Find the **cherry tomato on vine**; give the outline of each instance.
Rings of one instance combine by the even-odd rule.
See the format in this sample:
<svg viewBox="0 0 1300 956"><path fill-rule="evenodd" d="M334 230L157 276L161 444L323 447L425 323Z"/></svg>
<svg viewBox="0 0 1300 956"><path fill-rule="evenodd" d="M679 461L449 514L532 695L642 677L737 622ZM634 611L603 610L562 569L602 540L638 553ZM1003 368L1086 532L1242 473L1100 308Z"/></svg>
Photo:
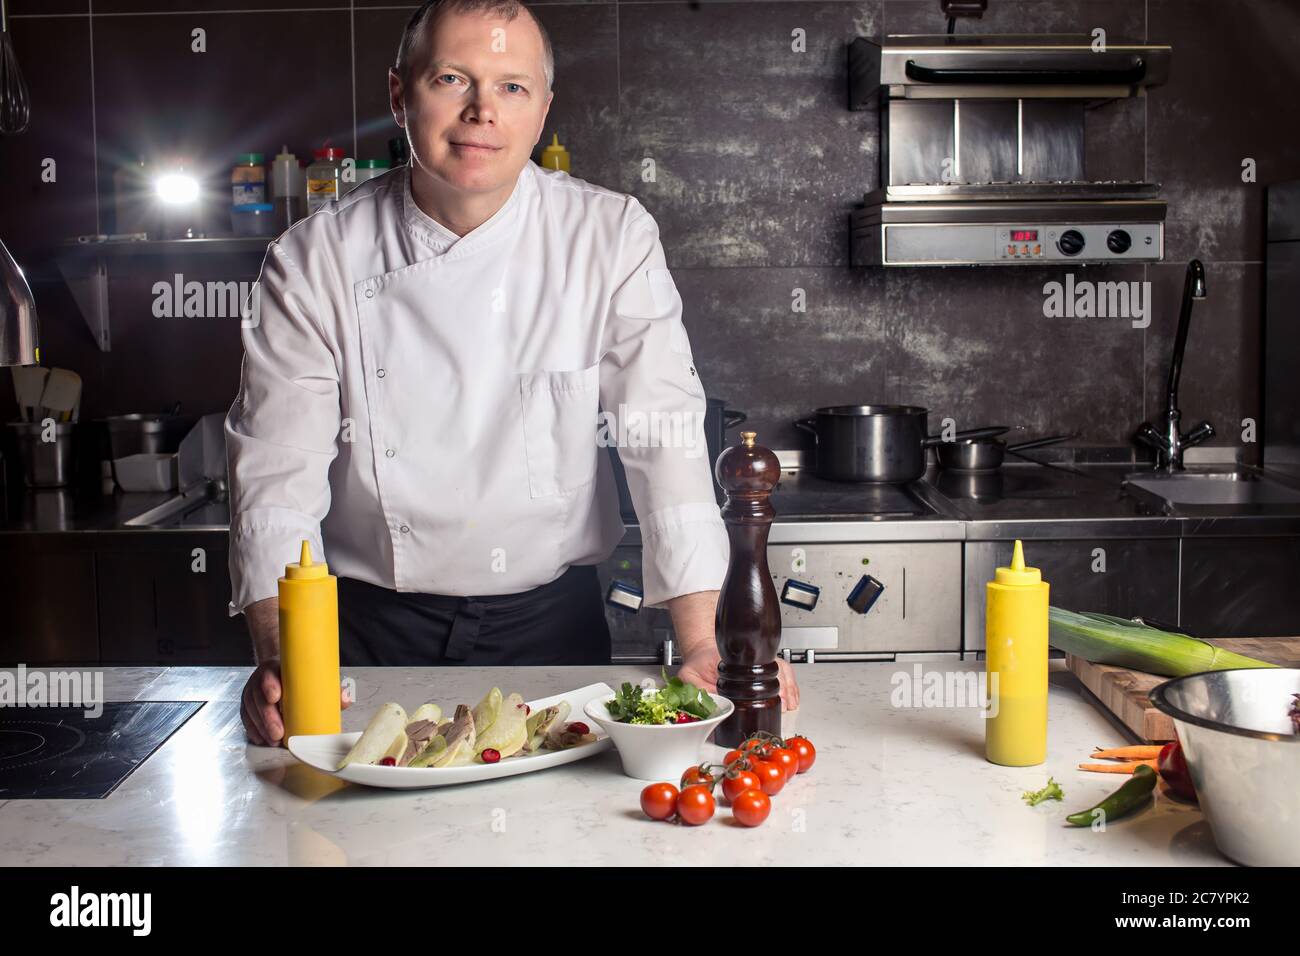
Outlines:
<svg viewBox="0 0 1300 956"><path fill-rule="evenodd" d="M787 783L794 778L799 771L799 757L794 750L782 747L773 749L770 759L781 767L786 776Z"/></svg>
<svg viewBox="0 0 1300 956"><path fill-rule="evenodd" d="M655 783L647 786L641 791L640 802L641 808L648 817L655 820L668 820L677 812L677 805L679 798L678 789L669 783Z"/></svg>
<svg viewBox="0 0 1300 956"><path fill-rule="evenodd" d="M715 811L715 802L710 789L704 786L695 785L688 787L681 791L677 801L677 816L685 824L696 826L700 825L711 819Z"/></svg>
<svg viewBox="0 0 1300 956"><path fill-rule="evenodd" d="M701 766L694 766L685 770L680 779L680 786L683 791L688 787L698 785L712 789L716 782L716 777Z"/></svg>
<svg viewBox="0 0 1300 956"><path fill-rule="evenodd" d="M771 760L757 759L751 761L753 771L759 778L761 791L769 796L777 795L783 788L786 781L785 773L780 765Z"/></svg>
<svg viewBox="0 0 1300 956"><path fill-rule="evenodd" d="M732 802L732 816L742 825L748 827L756 827L760 825L768 818L771 808L771 801L769 796L760 790L756 789L750 789L739 794Z"/></svg>
<svg viewBox="0 0 1300 956"><path fill-rule="evenodd" d="M730 766L745 758L746 755L738 749L728 750L723 761L725 766Z"/></svg>
<svg viewBox="0 0 1300 956"><path fill-rule="evenodd" d="M754 789L761 789L761 784L758 776L750 770L742 770L731 776L724 777L722 787L723 795L729 803L734 803L737 796L747 790Z"/></svg>
<svg viewBox="0 0 1300 956"><path fill-rule="evenodd" d="M795 751L799 758L799 773L806 773L813 765L816 758L816 751L810 740L800 735L787 739L786 744L787 748Z"/></svg>

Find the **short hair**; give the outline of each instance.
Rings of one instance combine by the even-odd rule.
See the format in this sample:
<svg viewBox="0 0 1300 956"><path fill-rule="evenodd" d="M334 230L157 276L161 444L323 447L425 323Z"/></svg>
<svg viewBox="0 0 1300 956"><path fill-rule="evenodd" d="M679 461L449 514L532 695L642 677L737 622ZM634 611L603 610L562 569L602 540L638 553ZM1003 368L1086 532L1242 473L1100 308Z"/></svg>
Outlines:
<svg viewBox="0 0 1300 956"><path fill-rule="evenodd" d="M403 83L409 82L412 65L421 44L426 43L431 26L442 16L449 13L475 13L496 16L511 22L524 12L535 22L541 36L544 56L543 64L547 91L553 87L555 71L553 50L548 33L536 15L520 0L425 0L408 21L401 38L395 68Z"/></svg>

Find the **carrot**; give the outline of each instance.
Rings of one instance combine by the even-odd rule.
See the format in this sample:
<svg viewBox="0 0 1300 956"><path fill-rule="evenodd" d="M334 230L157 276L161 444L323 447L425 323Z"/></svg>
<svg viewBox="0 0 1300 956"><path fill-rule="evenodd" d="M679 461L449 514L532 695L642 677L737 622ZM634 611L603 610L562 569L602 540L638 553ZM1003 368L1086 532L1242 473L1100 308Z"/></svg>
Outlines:
<svg viewBox="0 0 1300 956"><path fill-rule="evenodd" d="M1091 756L1096 759L1148 760L1157 759L1162 745L1135 745L1108 749L1096 748Z"/></svg>
<svg viewBox="0 0 1300 956"><path fill-rule="evenodd" d="M1085 771L1107 773L1115 773L1132 774L1140 766L1145 765L1150 767L1154 770L1158 769L1154 759L1125 762L1093 764L1079 764L1078 768Z"/></svg>

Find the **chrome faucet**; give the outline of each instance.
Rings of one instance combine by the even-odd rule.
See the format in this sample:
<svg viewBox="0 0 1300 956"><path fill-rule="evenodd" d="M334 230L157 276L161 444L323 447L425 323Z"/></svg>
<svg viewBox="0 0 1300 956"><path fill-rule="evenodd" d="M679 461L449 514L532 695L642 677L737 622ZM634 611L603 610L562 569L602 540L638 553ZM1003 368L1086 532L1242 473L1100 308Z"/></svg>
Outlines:
<svg viewBox="0 0 1300 956"><path fill-rule="evenodd" d="M1200 261L1194 259L1188 262L1181 304L1179 321L1169 373L1166 392L1166 403L1158 430L1151 422L1143 422L1137 431L1134 439L1151 447L1156 451L1155 469L1170 472L1184 470L1183 456L1186 449L1201 443L1214 435L1215 431L1210 422L1202 422L1185 434L1180 429L1181 412L1178 406L1178 390L1190 323L1193 300L1203 299L1207 296L1204 267Z"/></svg>

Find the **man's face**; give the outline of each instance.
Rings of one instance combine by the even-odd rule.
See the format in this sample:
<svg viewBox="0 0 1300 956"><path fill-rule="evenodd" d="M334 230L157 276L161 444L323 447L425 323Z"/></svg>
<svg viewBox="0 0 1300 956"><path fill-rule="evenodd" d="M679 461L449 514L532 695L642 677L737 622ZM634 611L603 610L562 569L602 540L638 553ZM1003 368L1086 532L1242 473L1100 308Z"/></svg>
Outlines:
<svg viewBox="0 0 1300 956"><path fill-rule="evenodd" d="M452 13L436 21L412 65L407 84L390 69L390 97L395 119L408 131L413 167L450 186L466 192L493 192L512 187L540 137L551 100L544 76L544 51L540 32L529 15L519 15L512 21L484 15Z"/></svg>

